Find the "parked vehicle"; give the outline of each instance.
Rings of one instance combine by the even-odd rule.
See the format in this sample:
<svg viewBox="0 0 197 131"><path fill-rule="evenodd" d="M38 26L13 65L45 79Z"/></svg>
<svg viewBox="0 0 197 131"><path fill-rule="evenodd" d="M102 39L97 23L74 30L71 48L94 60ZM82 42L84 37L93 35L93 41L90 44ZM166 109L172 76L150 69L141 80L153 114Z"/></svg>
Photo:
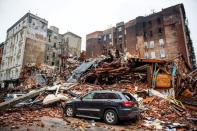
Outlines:
<svg viewBox="0 0 197 131"><path fill-rule="evenodd" d="M65 104L65 115L69 117L71 117L75 116L88 118L97 119L103 119L106 123L111 124L115 124L120 120L124 120L137 119L139 115L139 111L138 104L135 98L129 93L124 93L116 91L100 90L96 91L93 91L85 95L74 100L70 101Z"/></svg>

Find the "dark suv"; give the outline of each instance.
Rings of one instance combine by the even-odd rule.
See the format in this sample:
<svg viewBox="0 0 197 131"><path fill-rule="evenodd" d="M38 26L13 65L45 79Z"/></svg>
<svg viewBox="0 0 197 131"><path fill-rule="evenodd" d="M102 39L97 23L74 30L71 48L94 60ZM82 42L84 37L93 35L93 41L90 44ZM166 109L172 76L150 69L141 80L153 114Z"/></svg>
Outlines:
<svg viewBox="0 0 197 131"><path fill-rule="evenodd" d="M117 120L122 120L137 119L139 115L138 103L137 102L135 98L129 93L124 93L116 91L101 90L97 91L93 91L83 96L71 101L68 101L65 106L65 112L66 116L74 116L90 118L97 119L104 119L105 122L109 124L115 124L119 121Z"/></svg>

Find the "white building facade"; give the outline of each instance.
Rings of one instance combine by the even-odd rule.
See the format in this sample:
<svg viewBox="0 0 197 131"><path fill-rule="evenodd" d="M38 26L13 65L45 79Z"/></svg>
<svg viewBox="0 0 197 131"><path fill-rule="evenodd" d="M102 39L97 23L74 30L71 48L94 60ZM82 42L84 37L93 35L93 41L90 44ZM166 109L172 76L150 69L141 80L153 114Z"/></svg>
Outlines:
<svg viewBox="0 0 197 131"><path fill-rule="evenodd" d="M12 26L7 30L7 35L4 47L2 60L0 72L0 81L11 80L19 79L21 71L24 65L30 63L35 63L39 62L40 63L44 62L44 57L45 45L47 41L47 27L48 23L46 20L34 15L30 13L27 13L19 20Z"/></svg>

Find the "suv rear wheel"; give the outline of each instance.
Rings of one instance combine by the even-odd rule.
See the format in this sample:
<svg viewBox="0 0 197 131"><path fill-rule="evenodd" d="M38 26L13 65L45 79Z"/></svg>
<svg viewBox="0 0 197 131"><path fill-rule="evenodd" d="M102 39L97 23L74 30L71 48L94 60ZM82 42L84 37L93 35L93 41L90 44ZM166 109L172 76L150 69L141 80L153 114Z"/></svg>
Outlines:
<svg viewBox="0 0 197 131"><path fill-rule="evenodd" d="M66 116L71 117L75 116L74 115L74 111L72 106L67 106L65 110L65 112Z"/></svg>
<svg viewBox="0 0 197 131"><path fill-rule="evenodd" d="M108 124L116 124L118 121L117 113L113 110L107 110L104 115L104 121Z"/></svg>

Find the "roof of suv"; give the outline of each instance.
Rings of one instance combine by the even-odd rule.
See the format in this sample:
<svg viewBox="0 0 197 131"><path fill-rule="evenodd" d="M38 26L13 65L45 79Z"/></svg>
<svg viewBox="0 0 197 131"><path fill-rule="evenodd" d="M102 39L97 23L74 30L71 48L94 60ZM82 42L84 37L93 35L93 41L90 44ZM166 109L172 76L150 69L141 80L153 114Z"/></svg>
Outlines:
<svg viewBox="0 0 197 131"><path fill-rule="evenodd" d="M117 91L105 90L97 90L95 91L91 91L94 93L121 93L123 92Z"/></svg>

